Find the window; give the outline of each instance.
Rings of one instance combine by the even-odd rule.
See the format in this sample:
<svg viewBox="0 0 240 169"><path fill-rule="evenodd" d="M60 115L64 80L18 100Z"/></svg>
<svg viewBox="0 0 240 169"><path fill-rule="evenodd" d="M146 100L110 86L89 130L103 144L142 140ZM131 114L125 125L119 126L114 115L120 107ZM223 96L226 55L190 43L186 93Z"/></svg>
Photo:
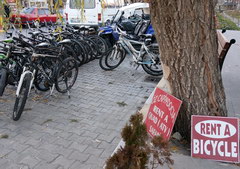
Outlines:
<svg viewBox="0 0 240 169"><path fill-rule="evenodd" d="M36 7L41 7L41 3L40 2L36 2Z"/></svg>
<svg viewBox="0 0 240 169"><path fill-rule="evenodd" d="M33 13L31 12L35 9L33 8L26 8L22 10L22 13L27 14Z"/></svg>
<svg viewBox="0 0 240 169"><path fill-rule="evenodd" d="M50 11L48 9L44 9L46 15L51 15Z"/></svg>
<svg viewBox="0 0 240 169"><path fill-rule="evenodd" d="M38 15L45 15L45 13L43 9L38 9Z"/></svg>
<svg viewBox="0 0 240 169"><path fill-rule="evenodd" d="M95 8L95 0L84 0L84 9L91 9ZM73 9L80 9L81 7L81 0L70 0L70 8Z"/></svg>
<svg viewBox="0 0 240 169"><path fill-rule="evenodd" d="M143 14L143 9L137 9L134 11L134 15L142 16Z"/></svg>

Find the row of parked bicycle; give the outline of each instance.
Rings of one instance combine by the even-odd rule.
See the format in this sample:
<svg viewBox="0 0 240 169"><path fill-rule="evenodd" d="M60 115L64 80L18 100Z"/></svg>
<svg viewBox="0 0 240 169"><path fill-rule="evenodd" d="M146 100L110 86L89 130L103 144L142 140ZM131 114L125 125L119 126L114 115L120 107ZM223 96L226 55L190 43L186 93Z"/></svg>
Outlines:
<svg viewBox="0 0 240 169"><path fill-rule="evenodd" d="M70 98L70 90L73 86L78 76L78 67L96 58L98 58L106 51L108 47L105 40L96 35L84 34L82 33L87 29L75 29L71 26L67 26L60 32L55 33L49 26L46 32L46 30L37 29L36 31L30 31L27 36L20 32L12 25L14 32L8 33L7 34L12 37L1 41L0 44L0 96L2 96L7 85L12 85L17 86L15 103L13 109L13 113L12 117L15 121L19 120L24 109L28 96L33 85L37 89L41 91L50 91L51 95L54 89L61 93L67 93Z"/></svg>
<svg viewBox="0 0 240 169"><path fill-rule="evenodd" d="M125 30L125 26L126 22L111 22L110 26L100 28L98 35L91 33L95 30L83 27L77 29L67 25L56 32L56 26L46 26L44 30L39 28L34 30L29 26L29 34L20 33L12 24L13 32L7 32L7 35L11 37L4 40L0 41L0 96L2 96L7 85L12 85L17 86L16 93L16 98L13 110L13 120L19 120L24 109L28 96L33 85L37 89L41 91L50 91L50 96L55 88L59 93L67 93L70 98L70 90L73 86L78 76L78 67L94 59L99 58L100 67L105 70L112 70L118 67L123 61L127 54L133 57L132 63L142 67L145 72L151 75L157 76L162 75L162 71L160 62L159 49L155 39L153 35L148 33L151 26L149 20L142 19L132 26L133 30Z"/></svg>

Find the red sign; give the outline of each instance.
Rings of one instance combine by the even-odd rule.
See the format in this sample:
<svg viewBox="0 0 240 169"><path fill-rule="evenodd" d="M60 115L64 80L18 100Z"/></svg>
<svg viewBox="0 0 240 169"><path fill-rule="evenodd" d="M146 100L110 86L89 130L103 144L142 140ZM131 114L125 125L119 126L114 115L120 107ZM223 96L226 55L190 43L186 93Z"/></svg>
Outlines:
<svg viewBox="0 0 240 169"><path fill-rule="evenodd" d="M7 0L8 3L16 3L16 0Z"/></svg>
<svg viewBox="0 0 240 169"><path fill-rule="evenodd" d="M162 90L158 88L156 88L147 116L145 123L146 123L148 133L153 137L159 135L161 135L165 140L169 140L176 119L181 105L182 101L169 94Z"/></svg>
<svg viewBox="0 0 240 169"><path fill-rule="evenodd" d="M198 116L192 115L191 146L191 153L192 157L196 157L200 158L218 160L218 161L235 162L239 162L239 118L226 117L206 116Z"/></svg>

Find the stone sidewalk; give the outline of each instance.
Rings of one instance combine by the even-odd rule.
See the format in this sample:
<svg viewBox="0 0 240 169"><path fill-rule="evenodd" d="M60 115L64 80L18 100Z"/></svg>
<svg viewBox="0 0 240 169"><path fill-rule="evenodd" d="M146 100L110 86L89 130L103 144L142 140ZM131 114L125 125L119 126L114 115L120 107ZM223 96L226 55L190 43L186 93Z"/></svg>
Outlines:
<svg viewBox="0 0 240 169"><path fill-rule="evenodd" d="M82 66L79 70L79 75L76 83L72 90L71 99L64 95L54 92L54 96L48 98L46 93L36 94L33 89L26 105L25 110L20 120L16 122L11 119L14 102L14 97L15 87L8 87L4 96L0 98L0 137L9 137L7 138L0 138L0 169L18 169L16 168L28 169L98 169L102 168L106 159L110 156L120 140L120 131L126 123L131 115L141 108L147 98L154 88L157 82L152 79L143 71L141 67L136 71L129 63L126 59L120 67L113 71L102 71L98 64L98 59Z"/></svg>

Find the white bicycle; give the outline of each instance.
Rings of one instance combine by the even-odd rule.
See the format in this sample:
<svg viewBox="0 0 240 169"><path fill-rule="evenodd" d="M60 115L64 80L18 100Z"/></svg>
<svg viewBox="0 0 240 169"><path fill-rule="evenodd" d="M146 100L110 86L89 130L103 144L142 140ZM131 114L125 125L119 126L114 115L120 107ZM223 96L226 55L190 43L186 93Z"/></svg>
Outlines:
<svg viewBox="0 0 240 169"><path fill-rule="evenodd" d="M102 69L107 70L112 70L116 68L122 63L125 58L127 54L131 55L133 59L133 62L139 66L140 65L141 65L144 71L149 74L155 76L159 76L163 74L160 59L159 48L157 43L151 43L152 41L152 35L142 35L141 38L143 40L139 41L129 39L128 35L120 29L118 27L118 30L120 34L119 41L110 49L103 55L99 62Z"/></svg>

